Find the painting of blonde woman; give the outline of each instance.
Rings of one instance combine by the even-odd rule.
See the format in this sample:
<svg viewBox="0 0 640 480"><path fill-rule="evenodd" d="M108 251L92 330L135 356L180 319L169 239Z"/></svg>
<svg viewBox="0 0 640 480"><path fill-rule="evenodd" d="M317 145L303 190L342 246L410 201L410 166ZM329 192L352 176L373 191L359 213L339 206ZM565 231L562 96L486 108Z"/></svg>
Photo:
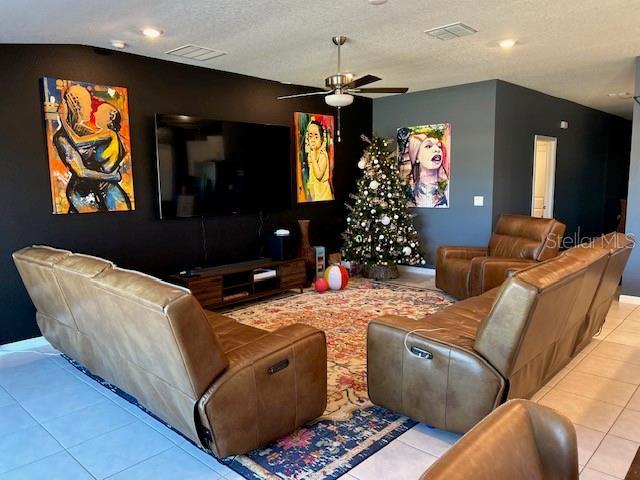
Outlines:
<svg viewBox="0 0 640 480"><path fill-rule="evenodd" d="M53 214L83 213L134 210L134 200L127 89L45 77L43 81L43 101L53 209Z"/></svg>
<svg viewBox="0 0 640 480"><path fill-rule="evenodd" d="M451 123L446 123L401 128L397 130L398 164L399 173L405 184L405 190L408 203L410 207L436 208L448 208L451 177L450 165L451 139Z"/></svg>
<svg viewBox="0 0 640 480"><path fill-rule="evenodd" d="M333 182L334 152L334 117L330 115L301 113L296 111L294 118L296 137L296 195L298 203L329 201L335 200Z"/></svg>

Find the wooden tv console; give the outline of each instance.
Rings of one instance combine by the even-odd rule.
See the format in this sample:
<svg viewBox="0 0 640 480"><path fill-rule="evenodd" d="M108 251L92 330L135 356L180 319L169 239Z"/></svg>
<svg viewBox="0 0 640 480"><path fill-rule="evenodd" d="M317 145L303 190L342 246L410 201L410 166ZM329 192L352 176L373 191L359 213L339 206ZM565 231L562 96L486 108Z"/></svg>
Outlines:
<svg viewBox="0 0 640 480"><path fill-rule="evenodd" d="M304 260L298 259L275 261L268 259L264 259L195 270L189 275L174 274L168 277L170 282L189 288L204 308L213 309L260 298L298 288L302 291L306 276ZM276 276L265 279L254 280L254 272L258 269L272 269L276 271Z"/></svg>

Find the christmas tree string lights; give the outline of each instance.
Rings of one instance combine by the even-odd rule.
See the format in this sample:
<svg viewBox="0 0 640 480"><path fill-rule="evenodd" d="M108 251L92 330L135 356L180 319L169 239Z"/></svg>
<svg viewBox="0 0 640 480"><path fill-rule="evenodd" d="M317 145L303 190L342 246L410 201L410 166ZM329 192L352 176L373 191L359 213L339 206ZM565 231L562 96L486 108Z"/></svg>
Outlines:
<svg viewBox="0 0 640 480"><path fill-rule="evenodd" d="M363 173L362 177L358 179L356 194L351 195L352 202L348 205L347 228L343 235L344 243L342 250L343 258L367 267L378 266L389 266L398 264L419 265L425 264L417 233L413 224L412 217L408 210L403 184L396 167L397 162L395 154L389 147L390 141L376 136L371 140L363 136L362 139L368 144L358 164Z"/></svg>

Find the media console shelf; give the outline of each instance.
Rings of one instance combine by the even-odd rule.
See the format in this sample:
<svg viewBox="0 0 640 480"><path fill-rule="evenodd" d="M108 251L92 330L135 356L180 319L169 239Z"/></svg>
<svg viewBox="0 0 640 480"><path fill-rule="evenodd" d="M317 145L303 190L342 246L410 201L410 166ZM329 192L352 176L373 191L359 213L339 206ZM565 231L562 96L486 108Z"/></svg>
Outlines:
<svg viewBox="0 0 640 480"><path fill-rule="evenodd" d="M172 275L168 277L170 282L189 288L204 308L209 309L214 309L237 303L248 301L284 292L293 289L302 289L305 282L306 274L304 261L300 259L277 261L265 259L245 262L195 270L189 275ZM255 272L262 269L275 270L275 276L259 279L254 279Z"/></svg>

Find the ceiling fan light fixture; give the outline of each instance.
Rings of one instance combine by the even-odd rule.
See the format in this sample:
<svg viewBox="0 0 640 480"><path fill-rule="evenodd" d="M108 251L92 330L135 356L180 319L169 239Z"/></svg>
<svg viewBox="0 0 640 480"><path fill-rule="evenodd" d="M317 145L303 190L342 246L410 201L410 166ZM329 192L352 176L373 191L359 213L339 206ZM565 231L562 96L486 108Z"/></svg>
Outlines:
<svg viewBox="0 0 640 480"><path fill-rule="evenodd" d="M325 102L330 106L339 108L351 105L353 102L354 98L351 94L338 93L327 95L325 97Z"/></svg>

